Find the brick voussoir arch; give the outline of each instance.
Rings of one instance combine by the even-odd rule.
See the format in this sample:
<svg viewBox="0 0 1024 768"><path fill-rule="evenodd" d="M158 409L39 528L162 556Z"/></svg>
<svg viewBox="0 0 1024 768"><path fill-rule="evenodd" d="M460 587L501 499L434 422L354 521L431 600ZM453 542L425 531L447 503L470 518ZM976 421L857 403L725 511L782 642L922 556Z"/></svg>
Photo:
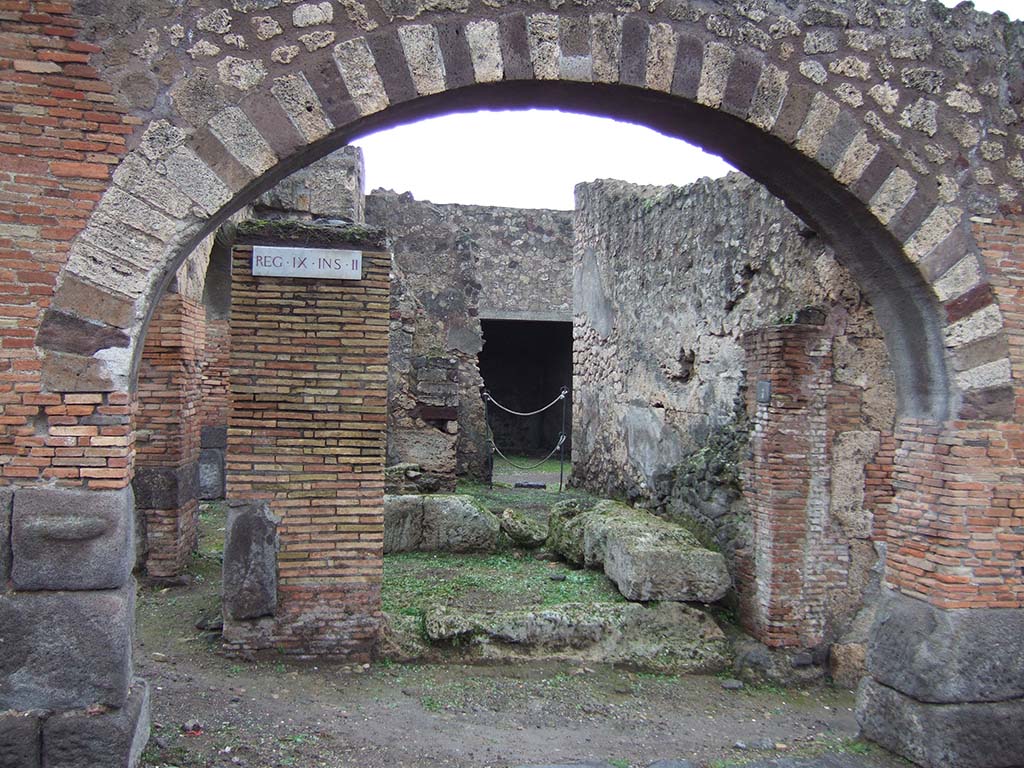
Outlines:
<svg viewBox="0 0 1024 768"><path fill-rule="evenodd" d="M37 340L45 355L44 385L68 384L68 371L79 365L88 388L105 381L110 390L128 389L146 318L169 275L195 244L236 208L289 172L373 127L473 104L567 103L596 112L633 114L639 100L655 97L657 110L689 112L691 123L709 119L736 123L776 154L808 167L794 175L717 140L698 126L661 126L719 150L841 243L848 218L862 215L858 228L876 230L860 245L875 245L876 255L849 253L849 264L875 303L894 354L905 413L942 418L965 403L968 416L1005 415L1012 402L1009 360L1005 354L960 354L963 348L1001 332L1002 322L977 254L966 211L956 200L943 201L932 175L922 173L876 135L881 131L802 70L815 67L787 66L757 45L736 42L711 31L711 26L610 11L542 13L515 12L474 19L456 15L390 25L328 45L296 66L278 64L253 88L229 68L226 80L246 89L236 104L225 104L196 128L183 117L151 121L138 146L117 170L111 187L73 249L63 280ZM63 291L79 279L108 288L136 308L130 324L113 325L101 306L94 311ZM835 210L860 200L860 212L835 211L832 223L819 195L830 190ZM77 346L70 348L57 331L70 323L79 326ZM824 41L808 46L813 29L804 34L804 50L831 49ZM809 168L820 177L813 192L803 189ZM860 66L840 58L832 70ZM586 96L587 84L599 90L596 98ZM503 90L519 85L511 99ZM786 26L782 17L767 27ZM733 124L725 133L744 133Z"/></svg>
<svg viewBox="0 0 1024 768"><path fill-rule="evenodd" d="M288 173L371 129L441 112L487 106L561 106L638 121L717 151L772 190L828 239L870 299L888 342L901 401L894 464L895 500L885 525L888 591L871 634L869 671L859 694L859 720L868 736L924 765L999 765L1024 750L1024 673L1019 662L1024 626L1019 540L1022 450L1020 345L1021 203L1024 157L1020 110L1024 97L1024 26L962 6L950 11L932 0L825 0L791 4L762 0L666 0L647 9L603 0L551 10L526 0L453 0L448 11L428 11L428 0L319 2L236 0L166 7L98 0L91 16L52 32L34 6L10 24L28 41L11 82L34 78L56 89L67 86L63 65L44 56L47 34L82 35L98 78L122 95L141 126L62 268L55 293L34 333L42 380L26 377L19 427L9 429L6 474L30 486L0 493L0 524L83 507L101 523L118 558L86 556L38 569L12 533L13 551L0 548L0 571L14 587L0 601L11 627L42 616L27 645L51 636L89 648L88 679L70 678L45 655L30 655L8 706L26 710L64 710L100 701L114 709L108 717L142 724L148 703L144 686L130 688L133 594L130 556L132 391L142 338L160 293L193 247L253 197ZM32 452L48 441L112 457L104 468L50 467ZM74 711L52 717L23 739L29 753L76 733ZM26 172L54 175L73 188L75 168L95 181L99 165L37 161ZM100 610L110 643L84 638L80 617ZM61 414L33 421L45 407Z"/></svg>

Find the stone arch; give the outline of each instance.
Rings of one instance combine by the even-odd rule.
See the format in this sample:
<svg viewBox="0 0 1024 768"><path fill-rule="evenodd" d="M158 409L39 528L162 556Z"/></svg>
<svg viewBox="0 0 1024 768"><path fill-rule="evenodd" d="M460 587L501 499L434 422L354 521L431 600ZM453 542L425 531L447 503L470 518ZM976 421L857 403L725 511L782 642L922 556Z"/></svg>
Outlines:
<svg viewBox="0 0 1024 768"><path fill-rule="evenodd" d="M124 488L131 471L131 394L140 341L157 299L183 258L233 211L288 173L368 130L430 114L480 106L551 105L637 120L720 152L783 198L829 238L873 302L896 368L904 420L897 438L897 497L889 523L889 584L908 596L889 603L875 633L873 679L862 695L862 723L883 743L924 764L995 765L1002 755L1024 752L1024 678L1002 644L1021 635L1024 595L1014 524L1019 526L1022 404L1019 286L1022 255L1020 102L1024 96L1021 24L935 2L832 0L796 6L759 0L705 4L681 0L637 6L604 1L541 10L530 3L382 1L377 5L231 0L214 8L137 6L99 0L84 19L57 3L44 12L13 11L28 54L16 67L25 105L58 111L61 98L108 106L84 114L130 135L127 146L93 159L31 161L16 173L34 173L91 212L84 229L24 236L60 272L50 301L18 330L34 334L33 367L7 435L4 475L30 487L14 492L14 570L19 569L18 518L77 507L91 496L123 545ZM112 654L99 654L76 695L20 688L16 708L74 709L97 698L125 713L145 698L130 692L123 637L114 635L132 609L128 575L119 562L79 580L63 614L52 611L68 576L15 577L16 592L0 601L5 626L32 621L31 603L52 620L41 632L58 635L87 610L90 594L109 602ZM49 472L34 450L49 438L73 438L120 452L102 470ZM63 409L59 422L28 422L43 408ZM44 43L70 39L77 46L54 58ZM54 73L88 82L85 99ZM0 574L6 578L13 557L0 549ZM29 676L53 671L29 660ZM948 649L937 671L931 649ZM10 492L0 495L0 511L10 507ZM66 254L54 240L73 240Z"/></svg>
<svg viewBox="0 0 1024 768"><path fill-rule="evenodd" d="M76 241L65 271L122 293L136 304L136 321L123 331L134 341L159 290L177 263L232 210L292 170L368 130L430 114L487 105L549 105L637 120L721 153L781 197L833 241L875 305L892 350L904 415L936 418L992 408L993 389L1005 412L1008 406L1009 365L997 355L949 376L949 361L974 339L973 328L1002 323L969 231L968 213L1017 197L1013 152L1004 129L986 130L982 121L1010 122L1013 72L989 72L986 82L965 85L944 58L954 46L945 38L953 24L970 19L973 32L1003 40L999 20L924 3L910 9L822 8L792 17L760 8L710 14L678 6L651 14L586 11L429 14L413 11L385 25L367 19L364 31L313 4L285 10L292 23L245 9L278 5L235 2L232 8L180 20L188 33L243 29L246 22L284 30L240 56L216 56L215 72L196 66L168 91L171 114L151 122L119 169L85 232ZM944 103L898 92L883 75L910 61L903 74L949 85ZM967 138L978 136L968 160L971 185L949 192L955 175L942 176ZM131 354L101 365L115 388L124 388L131 379ZM58 287L51 316L65 310L102 327L109 324L68 301ZM188 50L199 62L218 45L199 42ZM947 117L965 137L938 130ZM933 171L923 158L950 156ZM927 23L922 30L908 28L915 15ZM865 97L878 102L877 110L864 109ZM46 356L46 333L38 345Z"/></svg>

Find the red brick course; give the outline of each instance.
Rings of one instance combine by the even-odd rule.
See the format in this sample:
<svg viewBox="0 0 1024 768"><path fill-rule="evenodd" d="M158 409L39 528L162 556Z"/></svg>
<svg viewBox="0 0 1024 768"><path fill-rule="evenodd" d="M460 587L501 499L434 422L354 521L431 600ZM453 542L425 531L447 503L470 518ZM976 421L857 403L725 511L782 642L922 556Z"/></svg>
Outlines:
<svg viewBox="0 0 1024 768"><path fill-rule="evenodd" d="M202 389L201 415L200 420L203 426L224 426L228 423L229 401L230 331L229 321L225 319L209 319L206 324L205 343L205 351L201 367Z"/></svg>
<svg viewBox="0 0 1024 768"><path fill-rule="evenodd" d="M855 570L871 563L854 563L854 547L870 549L874 534L868 531L863 539L850 535L831 514L830 484L832 479L835 440L841 433L867 431L864 413L864 390L834 380L831 332L819 325L772 326L743 336L747 365L746 408L751 420L751 453L744 466L745 498L752 512L754 550L743 558L737 575L741 620L762 641L771 646L809 648L835 639L830 621L838 593L846 589ZM879 449L865 469L863 509L877 522L885 519L891 496L892 435L880 433ZM770 384L770 402L758 402L758 382Z"/></svg>
<svg viewBox="0 0 1024 768"><path fill-rule="evenodd" d="M1003 317L1011 364L1015 421L952 421L942 424L904 420L897 433L894 513L887 530L889 582L903 591L945 608L999 607L1024 608L1024 424L1024 286L1024 215L1018 210L991 221L976 221L974 228L997 305Z"/></svg>
<svg viewBox="0 0 1024 768"><path fill-rule="evenodd" d="M138 378L137 467L166 469L193 468L199 458L201 425L199 412L201 395L200 365L205 345L205 314L201 305L180 294L168 293L163 296L151 320L147 331ZM150 576L167 577L180 574L197 543L198 503L193 486L176 505L159 504L157 508L140 508L146 519L146 570Z"/></svg>
<svg viewBox="0 0 1024 768"><path fill-rule="evenodd" d="M33 342L43 311L49 307L59 271L66 260L70 242L82 229L126 149L126 139L142 122L119 106L110 88L87 63L98 47L74 41L82 22L70 17L72 4L6 1L0 14L0 298L0 479L1 483L44 481L95 488L122 487L129 482L132 443L129 397L123 393L84 395L89 402L77 402L78 395L40 395L40 361Z"/></svg>

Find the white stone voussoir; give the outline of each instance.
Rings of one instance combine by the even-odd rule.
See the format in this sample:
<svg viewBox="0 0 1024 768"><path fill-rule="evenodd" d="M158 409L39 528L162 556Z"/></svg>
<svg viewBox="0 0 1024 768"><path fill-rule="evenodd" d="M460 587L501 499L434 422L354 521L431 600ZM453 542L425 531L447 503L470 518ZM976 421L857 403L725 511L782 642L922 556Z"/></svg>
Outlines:
<svg viewBox="0 0 1024 768"><path fill-rule="evenodd" d="M388 107L390 103L383 82L377 69L374 57L365 38L360 37L336 45L333 50L333 58L352 99L360 114L364 116L378 112Z"/></svg>

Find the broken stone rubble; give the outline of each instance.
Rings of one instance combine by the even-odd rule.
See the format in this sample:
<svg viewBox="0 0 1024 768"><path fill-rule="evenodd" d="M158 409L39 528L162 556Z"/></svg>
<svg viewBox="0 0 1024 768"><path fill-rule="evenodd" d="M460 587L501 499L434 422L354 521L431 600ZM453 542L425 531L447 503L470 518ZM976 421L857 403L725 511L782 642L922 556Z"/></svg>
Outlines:
<svg viewBox="0 0 1024 768"><path fill-rule="evenodd" d="M641 510L633 509L617 502L605 500L586 510L576 501L561 502L554 507L549 522L548 546L571 563L592 568L601 567L628 600L667 600L712 603L723 598L732 585L723 556L700 545L695 536L684 528Z"/></svg>

